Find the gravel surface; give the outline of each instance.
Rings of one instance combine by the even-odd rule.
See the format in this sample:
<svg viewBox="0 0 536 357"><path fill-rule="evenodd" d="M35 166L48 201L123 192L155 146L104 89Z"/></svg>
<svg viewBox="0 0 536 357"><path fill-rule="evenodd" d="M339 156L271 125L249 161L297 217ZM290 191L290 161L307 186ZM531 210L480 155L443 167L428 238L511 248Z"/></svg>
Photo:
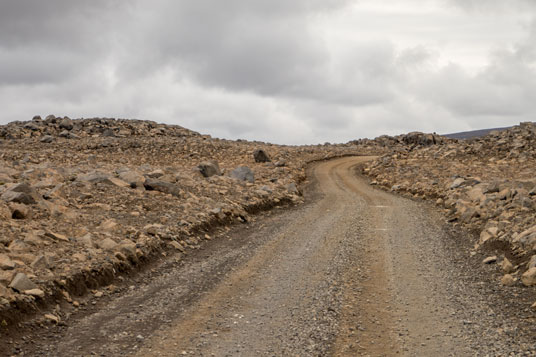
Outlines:
<svg viewBox="0 0 536 357"><path fill-rule="evenodd" d="M93 355L191 356L360 356L474 356L535 355L535 313L529 308L535 297L532 290L517 287L505 288L498 284L498 266L481 264L481 257L470 257L468 253L471 242L467 233L452 230L445 220L432 206L392 195L372 188L356 174L355 167L367 158L344 158L316 165L310 173L312 183L307 193L308 203L298 208L267 215L251 224L225 232L198 251L181 260L167 259L149 271L128 281L113 294L98 301L83 313L73 314L66 326L41 328L12 343L10 351L28 355L79 356Z"/></svg>

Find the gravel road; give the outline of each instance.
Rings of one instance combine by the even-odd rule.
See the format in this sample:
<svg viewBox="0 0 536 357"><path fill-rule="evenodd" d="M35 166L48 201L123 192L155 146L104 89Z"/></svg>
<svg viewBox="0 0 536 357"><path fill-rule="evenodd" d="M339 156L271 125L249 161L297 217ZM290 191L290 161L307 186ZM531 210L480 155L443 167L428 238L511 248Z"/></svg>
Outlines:
<svg viewBox="0 0 536 357"><path fill-rule="evenodd" d="M300 207L267 214L251 224L225 231L201 249L181 259L166 259L152 269L125 282L115 293L90 303L62 326L38 329L12 344L13 351L28 355L81 356L94 355L189 356L470 356L536 355L536 314L529 308L535 293L522 287L502 288L497 281L497 267L481 265L479 257L468 257L470 242L465 233L451 230L438 210L427 204L413 201L372 188L357 174L356 167L369 158L351 157L316 164L310 171L311 184L306 193L308 203Z"/></svg>

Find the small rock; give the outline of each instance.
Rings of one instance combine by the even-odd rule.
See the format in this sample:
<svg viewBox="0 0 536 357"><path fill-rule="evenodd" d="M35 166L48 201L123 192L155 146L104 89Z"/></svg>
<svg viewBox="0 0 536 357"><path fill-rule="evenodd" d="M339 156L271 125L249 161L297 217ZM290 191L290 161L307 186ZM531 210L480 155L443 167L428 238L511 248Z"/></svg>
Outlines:
<svg viewBox="0 0 536 357"><path fill-rule="evenodd" d="M59 241L69 242L69 240L67 236L49 231L45 233L45 236L51 238L55 240L61 240Z"/></svg>
<svg viewBox="0 0 536 357"><path fill-rule="evenodd" d="M528 269L535 268L536 266L536 255L533 255L530 259L528 263Z"/></svg>
<svg viewBox="0 0 536 357"><path fill-rule="evenodd" d="M506 273L510 273L514 271L514 267L512 263L505 257L501 263L501 269Z"/></svg>
<svg viewBox="0 0 536 357"><path fill-rule="evenodd" d="M491 264L496 262L497 260L497 256L490 256L486 258L481 262L484 264Z"/></svg>
<svg viewBox="0 0 536 357"><path fill-rule="evenodd" d="M31 211L29 207L23 204L17 203L11 203L10 202L9 207L11 211L11 217L14 219L25 219L30 217Z"/></svg>
<svg viewBox="0 0 536 357"><path fill-rule="evenodd" d="M60 318L58 316L51 314L45 314L44 317L47 320L55 324L58 324L60 322Z"/></svg>
<svg viewBox="0 0 536 357"><path fill-rule="evenodd" d="M451 183L450 189L453 189L457 188L461 186L465 183L465 179L463 178L456 178L452 184Z"/></svg>
<svg viewBox="0 0 536 357"><path fill-rule="evenodd" d="M12 270L15 268L15 264L10 258L10 257L5 254L0 254L0 269L5 270Z"/></svg>
<svg viewBox="0 0 536 357"><path fill-rule="evenodd" d="M36 284L31 281L24 273L17 273L9 285L9 287L19 292L23 292L27 290L37 289L38 288Z"/></svg>
<svg viewBox="0 0 536 357"><path fill-rule="evenodd" d="M253 154L256 163L264 163L269 162L271 161L269 157L265 151L261 149L256 149Z"/></svg>
<svg viewBox="0 0 536 357"><path fill-rule="evenodd" d="M536 267L532 268L531 268L522 275L521 278L522 283L526 286L532 286L536 285Z"/></svg>
<svg viewBox="0 0 536 357"><path fill-rule="evenodd" d="M508 287L515 285L516 280L515 279L511 274L505 274L501 279L500 281L503 286L510 286Z"/></svg>
<svg viewBox="0 0 536 357"><path fill-rule="evenodd" d="M41 289L37 289L38 288L34 289L26 290L25 289L24 294L33 296L41 298L44 298L45 294Z"/></svg>
<svg viewBox="0 0 536 357"><path fill-rule="evenodd" d="M73 124L72 120L66 117L60 121L60 123L59 127L62 129L68 130L69 131L73 129Z"/></svg>
<svg viewBox="0 0 536 357"><path fill-rule="evenodd" d="M118 245L115 241L110 238L105 238L105 239L101 241L98 243L98 247L105 250L114 250L117 246Z"/></svg>
<svg viewBox="0 0 536 357"><path fill-rule="evenodd" d="M206 161L201 163L197 166L201 174L205 177L209 177L217 175L221 175L221 172L218 163L215 161Z"/></svg>
<svg viewBox="0 0 536 357"><path fill-rule="evenodd" d="M45 143L52 143L54 141L54 137L50 135L44 135L40 140L40 142Z"/></svg>
<svg viewBox="0 0 536 357"><path fill-rule="evenodd" d="M254 175L250 168L246 166L240 166L231 171L230 176L230 177L240 181L247 181L251 183L254 183Z"/></svg>

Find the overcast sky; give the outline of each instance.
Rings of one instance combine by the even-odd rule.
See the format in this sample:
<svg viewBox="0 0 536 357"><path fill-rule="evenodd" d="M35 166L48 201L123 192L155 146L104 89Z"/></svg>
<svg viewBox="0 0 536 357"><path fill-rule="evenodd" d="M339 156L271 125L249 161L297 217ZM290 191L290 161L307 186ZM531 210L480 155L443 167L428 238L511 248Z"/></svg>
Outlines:
<svg viewBox="0 0 536 357"><path fill-rule="evenodd" d="M0 123L29 119L36 114L66 115L72 118L95 117L137 118L176 124L217 137L251 139L290 144L344 142L357 138L401 133L415 130L443 133L509 125L536 119L536 0L166 0L1 0L0 6Z"/></svg>

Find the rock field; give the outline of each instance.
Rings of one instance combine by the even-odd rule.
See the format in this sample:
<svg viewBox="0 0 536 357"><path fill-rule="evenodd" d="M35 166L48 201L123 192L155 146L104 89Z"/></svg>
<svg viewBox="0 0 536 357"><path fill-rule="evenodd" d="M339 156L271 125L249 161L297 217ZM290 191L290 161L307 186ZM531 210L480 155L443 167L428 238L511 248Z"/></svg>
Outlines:
<svg viewBox="0 0 536 357"><path fill-rule="evenodd" d="M71 120L50 115L43 120L38 116L27 122L13 122L0 128L0 303L0 316L9 320L13 310L31 311L41 304L65 300L77 307L77 297L104 284L109 284L119 272L131 270L154 255L174 251L178 254L198 248L201 240L210 240L209 229L219 225L247 222L252 213L275 206L302 202L300 184L305 178L305 167L307 162L345 155L368 154L376 152L375 144L355 145L280 146L258 142L219 140L179 127L138 120L120 120L101 118Z"/></svg>
<svg viewBox="0 0 536 357"><path fill-rule="evenodd" d="M504 275L498 284L536 286L536 176L536 125L527 123L477 139L458 141L433 134L411 133L395 137L383 136L373 140L363 139L338 145L285 146L256 142L215 139L178 126L159 124L149 121L101 118L75 120L50 115L44 119L38 116L27 122L13 122L0 128L0 322L9 324L19 311L30 312L41 306L65 301L77 308L79 298L89 291L99 295L98 288L111 283L117 275L142 265L156 255L165 255L172 251L179 255L200 247L201 240L211 240L210 230L217 226L244 223L256 212L276 206L302 203L300 184L305 180L305 166L313 161L348 155L377 155L379 159L369 162L362 172L371 177L372 183L388 190L415 197L431 200L444 209L449 221L475 233L472 254L487 247L499 250L503 255L488 258L484 263L497 265ZM61 312L45 315L45 319L57 324L61 319Z"/></svg>
<svg viewBox="0 0 536 357"><path fill-rule="evenodd" d="M444 138L438 140L431 135L415 134L395 138L383 137L374 140L378 146L390 145L391 152L368 164L363 170L376 184L388 190L435 201L437 205L444 209L451 223L462 226L471 232L475 232L473 256L479 250L487 247L504 252L504 257L491 256L482 263L498 264L498 268L503 270L502 284L508 286L519 284L530 286L536 285L536 129L536 123L523 123L505 131L494 131L483 137L460 142Z"/></svg>

